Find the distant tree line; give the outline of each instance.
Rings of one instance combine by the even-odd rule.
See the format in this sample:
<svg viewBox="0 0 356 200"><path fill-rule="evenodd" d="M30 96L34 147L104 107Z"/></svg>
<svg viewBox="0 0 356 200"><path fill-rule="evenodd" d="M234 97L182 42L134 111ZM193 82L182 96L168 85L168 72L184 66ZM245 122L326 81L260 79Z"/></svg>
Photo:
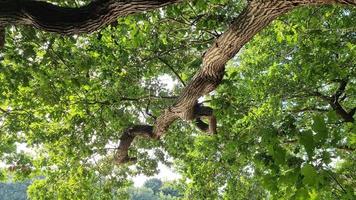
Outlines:
<svg viewBox="0 0 356 200"><path fill-rule="evenodd" d="M26 200L27 198L27 194L26 192L27 188L31 183L31 181L26 181L24 182L16 182L0 183L0 200Z"/></svg>

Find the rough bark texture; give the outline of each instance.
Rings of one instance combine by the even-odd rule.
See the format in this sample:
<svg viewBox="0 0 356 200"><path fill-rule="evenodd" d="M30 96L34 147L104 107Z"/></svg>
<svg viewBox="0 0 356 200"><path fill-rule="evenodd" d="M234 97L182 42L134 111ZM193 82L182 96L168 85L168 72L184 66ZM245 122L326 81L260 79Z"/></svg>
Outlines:
<svg viewBox="0 0 356 200"><path fill-rule="evenodd" d="M4 46L5 40L5 28L1 26L0 27L0 49Z"/></svg>
<svg viewBox="0 0 356 200"><path fill-rule="evenodd" d="M106 25L115 21L118 17L141 12L158 8L181 1L182 0L99 0L93 1L87 5L79 8L72 8L62 7L42 1L26 0L0 0L0 25L19 24L30 25L42 30L64 34L68 34L89 33L99 29Z"/></svg>
<svg viewBox="0 0 356 200"><path fill-rule="evenodd" d="M227 31L218 38L204 54L202 67L196 74L182 92L175 104L166 109L162 113L157 119L153 126L147 125L135 125L123 132L115 160L119 163L123 163L135 160L128 157L128 150L133 141L136 136L144 136L155 139L159 139L167 130L172 123L178 119L189 120L195 120L197 127L204 131L216 133L216 120L211 109L197 104L198 98L214 90L220 83L224 74L225 64L257 33L277 17L297 7L305 5L317 5L338 3L345 4L356 5L356 0L251 0L246 7L241 13L233 22ZM158 0L154 1L142 0L123 1L107 0L99 0L81 8L63 8L43 2L20 0L4 0L0 2L0 25L15 24L27 24L43 30L65 34L74 34L94 31L114 21L117 17L160 7L173 3L180 2L180 0ZM206 124L200 119L204 117L208 118L210 124Z"/></svg>

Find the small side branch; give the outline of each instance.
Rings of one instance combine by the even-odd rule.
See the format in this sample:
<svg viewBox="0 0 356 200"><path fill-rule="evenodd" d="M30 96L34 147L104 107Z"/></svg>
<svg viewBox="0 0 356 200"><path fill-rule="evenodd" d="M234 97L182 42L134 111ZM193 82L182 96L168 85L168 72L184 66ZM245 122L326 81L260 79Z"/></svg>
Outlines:
<svg viewBox="0 0 356 200"><path fill-rule="evenodd" d="M354 113L355 115L356 108L354 108L349 111L348 111L339 103L344 99L342 99L345 92L346 87L348 83L348 80L346 79L342 79L344 80L339 80L339 86L335 93L331 96L327 96L322 94L319 92L314 92L313 95L320 98L329 103L329 104L336 112L339 116L343 118L345 122L354 122L355 120L353 117Z"/></svg>
<svg viewBox="0 0 356 200"><path fill-rule="evenodd" d="M158 61L159 60L169 68L170 68L170 69L180 81L185 88L186 85L184 81L179 74L173 67L174 66L172 66L166 61L160 57L158 57Z"/></svg>
<svg viewBox="0 0 356 200"><path fill-rule="evenodd" d="M336 101L339 101L340 97L344 94L346 87L348 83L348 80L346 79L341 80L337 81L340 83L338 88L334 95L333 94L331 98L333 98L335 102Z"/></svg>

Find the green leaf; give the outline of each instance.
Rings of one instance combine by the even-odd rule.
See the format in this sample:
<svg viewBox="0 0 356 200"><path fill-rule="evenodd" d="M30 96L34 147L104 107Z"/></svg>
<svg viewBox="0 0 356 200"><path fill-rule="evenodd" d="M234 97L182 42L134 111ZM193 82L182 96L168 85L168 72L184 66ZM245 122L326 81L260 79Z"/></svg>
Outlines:
<svg viewBox="0 0 356 200"><path fill-rule="evenodd" d="M300 190L299 188L294 196L296 200L304 200L309 199L309 195L307 190L304 188L300 188Z"/></svg>
<svg viewBox="0 0 356 200"><path fill-rule="evenodd" d="M314 154L315 145L313 137L313 133L310 131L302 131L300 135L300 142L304 147L307 153L310 160L311 160Z"/></svg>
<svg viewBox="0 0 356 200"><path fill-rule="evenodd" d="M318 174L314 167L312 165L308 164L307 164L303 166L301 170L301 174L303 175L303 183L307 185L313 186L317 184L318 182Z"/></svg>
<svg viewBox="0 0 356 200"><path fill-rule="evenodd" d="M320 144L324 144L328 137L328 132L324 119L322 115L316 115L313 117L313 121L312 130L317 133L316 134L314 137L315 141Z"/></svg>

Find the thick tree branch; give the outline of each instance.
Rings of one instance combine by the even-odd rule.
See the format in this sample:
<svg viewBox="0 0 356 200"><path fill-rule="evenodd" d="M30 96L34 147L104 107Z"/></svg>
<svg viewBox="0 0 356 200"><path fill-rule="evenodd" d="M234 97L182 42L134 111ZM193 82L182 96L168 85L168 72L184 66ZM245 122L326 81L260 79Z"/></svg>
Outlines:
<svg viewBox="0 0 356 200"><path fill-rule="evenodd" d="M141 12L155 9L181 1L182 0L101 0L96 0L82 7L77 8L61 7L47 2L34 0L0 0L0 26L7 25L16 25L20 24L33 26L46 31L69 35L83 33L87 33L95 31L115 21L119 17Z"/></svg>
<svg viewBox="0 0 356 200"><path fill-rule="evenodd" d="M253 36L277 17L299 6L308 5L317 5L337 3L356 5L356 1L354 0L337 1L327 0L289 0L291 1L275 0L266 1L262 0L256 0L254 1L250 1L248 5L234 21L228 30L217 39L207 52L203 55L203 64L201 69L196 74L187 86L185 87L176 103L164 111L158 118L154 126L154 134L158 139L168 129L169 125L179 118L186 120L193 120L194 116L193 109L198 99L202 96L207 94L215 89L219 85L224 74L225 65Z"/></svg>

